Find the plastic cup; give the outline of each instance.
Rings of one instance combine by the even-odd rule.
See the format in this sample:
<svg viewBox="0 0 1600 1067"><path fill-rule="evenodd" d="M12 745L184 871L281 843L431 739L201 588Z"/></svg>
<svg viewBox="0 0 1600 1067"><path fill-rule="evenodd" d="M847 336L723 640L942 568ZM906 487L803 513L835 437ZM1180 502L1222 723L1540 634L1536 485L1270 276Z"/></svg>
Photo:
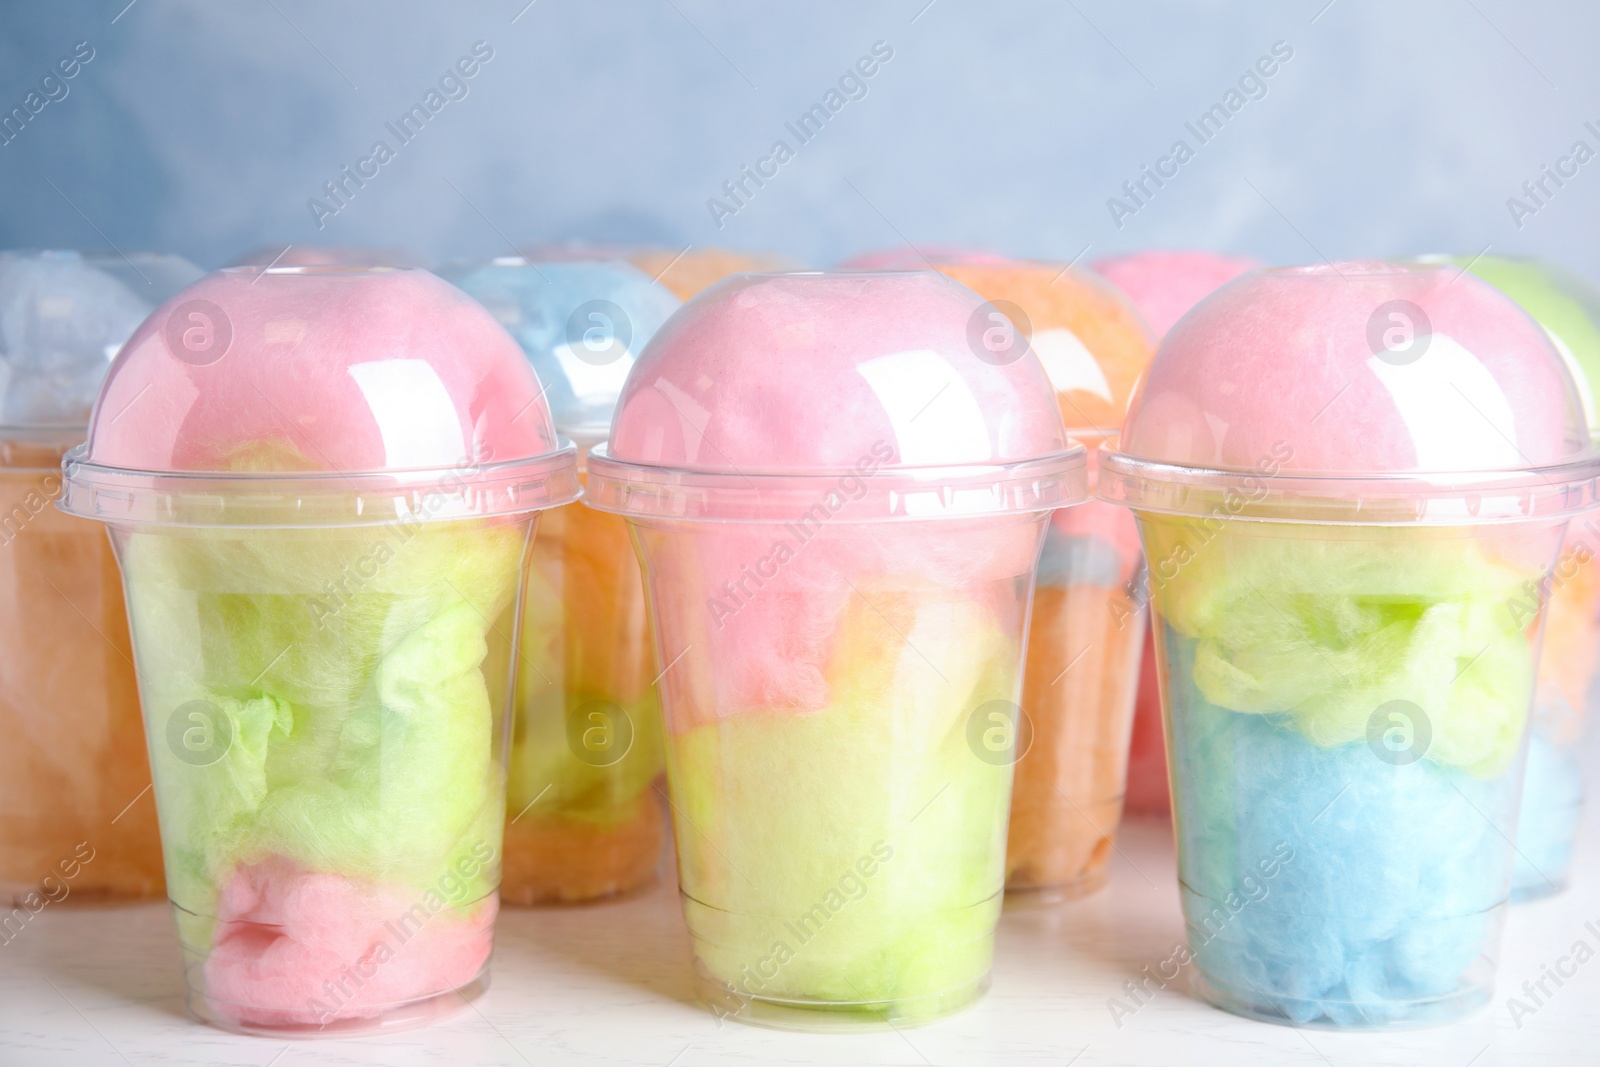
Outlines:
<svg viewBox="0 0 1600 1067"><path fill-rule="evenodd" d="M1552 567L1569 516L1594 504L1595 459L1573 381L1541 330L1500 294L1454 269L1362 262L1249 273L1204 300L1165 339L1125 423L1120 452L1102 461L1100 493L1135 508L1148 561L1167 735L1191 987L1216 1006L1265 1021L1334 1027L1399 1027L1443 1023L1489 1000L1510 888L1514 830L1544 605L1523 593Z"/></svg>
<svg viewBox="0 0 1600 1067"><path fill-rule="evenodd" d="M1570 882L1572 857L1586 794L1583 765L1600 661L1600 571L1593 561L1600 542L1593 515L1569 529L1568 541L1549 577L1525 594L1548 604L1528 754L1528 767L1516 832L1517 854L1512 893L1513 902L1538 899L1563 890ZM1574 377L1591 430L1600 425L1600 292L1583 279L1558 266L1536 260L1483 256L1455 258L1452 262L1482 278L1512 298L1544 328Z"/></svg>
<svg viewBox="0 0 1600 1067"><path fill-rule="evenodd" d="M1159 341L1184 314L1218 287L1246 272L1264 265L1253 259L1195 250L1183 251L1150 250L1095 260L1090 266L1131 299ZM1153 635L1146 620L1144 647L1141 657L1127 774L1125 809L1130 814L1167 814L1171 810Z"/></svg>
<svg viewBox="0 0 1600 1067"><path fill-rule="evenodd" d="M15 939L42 910L71 902L156 897L163 891L161 856L147 763L142 752L138 698L121 589L109 544L99 525L68 516L50 506L61 490L60 461L67 448L79 442L110 357L153 306L201 273L177 256L45 252L0 254L0 351L8 372L0 397L0 734L0 897L9 913L0 919L0 944Z"/></svg>
<svg viewBox="0 0 1600 1067"><path fill-rule="evenodd" d="M307 1035L410 1026L450 1011L485 987L497 902L504 804L504 761L524 561L537 512L578 495L572 448L559 445L537 378L511 339L467 296L421 270L242 269L215 273L173 297L138 329L112 367L84 445L67 456L62 510L108 523L123 575L168 878L193 1013L214 1025L252 1032Z"/></svg>
<svg viewBox="0 0 1600 1067"><path fill-rule="evenodd" d="M751 1023L807 1029L870 1027L928 1020L971 1003L986 987L1005 874L1004 849L1028 613L1037 556L1050 510L1083 498L1083 450L1067 441L1047 378L1022 345L1001 353L967 341L985 306L977 295L935 273L737 275L692 300L653 339L628 379L607 444L590 454L589 501L632 522L653 621L681 890L701 997L718 1013Z"/></svg>
<svg viewBox="0 0 1600 1067"><path fill-rule="evenodd" d="M507 791L507 823L501 901L521 905L589 901L631 892L655 881L664 835L663 807L653 786L665 767L644 594L625 519L572 504L544 513L529 567ZM518 342L546 388L557 432L577 442L581 475L589 447L603 439L622 383L642 346L680 303L672 293L626 261L502 259L448 268L442 273L485 306Z"/></svg>
<svg viewBox="0 0 1600 1067"><path fill-rule="evenodd" d="M1104 885L1122 813L1132 715L1145 627L1142 555L1131 511L1093 500L1053 513L1040 560L1021 702L1031 736L1016 765L1007 847L1007 891L1010 902L1049 902L1085 895ZM939 264L939 270L985 297L992 315L1003 315L1026 334L1030 353L1039 359L1056 391L1059 409L1072 437L1096 447L1116 430L1135 384L1151 357L1151 337L1134 307L1093 273L1056 264L971 258ZM1091 488L1096 451L1089 452Z"/></svg>

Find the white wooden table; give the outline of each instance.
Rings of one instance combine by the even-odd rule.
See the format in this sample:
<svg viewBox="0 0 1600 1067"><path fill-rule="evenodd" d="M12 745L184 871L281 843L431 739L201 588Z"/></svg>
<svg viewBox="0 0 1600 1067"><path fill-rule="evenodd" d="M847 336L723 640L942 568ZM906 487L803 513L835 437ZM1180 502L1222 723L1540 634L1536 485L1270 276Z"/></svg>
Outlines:
<svg viewBox="0 0 1600 1067"><path fill-rule="evenodd" d="M1513 909L1495 1002L1449 1028L1377 1035L1334 1033L1247 1022L1211 1008L1188 996L1181 978L1118 1028L1106 1003L1142 967L1165 958L1181 933L1170 831L1165 821L1138 821L1127 827L1107 890L1073 905L1008 912L1002 921L992 989L975 1007L933 1026L867 1035L791 1034L719 1021L692 1002L687 940L671 884L618 904L556 910L502 912L490 992L453 1017L430 1028L363 1040L281 1041L227 1035L186 1020L172 924L165 905L48 908L0 953L0 1067L133 1065L446 1065L450 1067L599 1064L685 1067L752 1064L1039 1065L1098 1067L1105 1065L1384 1065L1470 1067L1600 1064L1600 958L1589 962L1536 1014L1514 1025L1505 996L1584 938L1600 950L1585 921L1600 923L1600 844L1589 820L1574 888L1559 898Z"/></svg>

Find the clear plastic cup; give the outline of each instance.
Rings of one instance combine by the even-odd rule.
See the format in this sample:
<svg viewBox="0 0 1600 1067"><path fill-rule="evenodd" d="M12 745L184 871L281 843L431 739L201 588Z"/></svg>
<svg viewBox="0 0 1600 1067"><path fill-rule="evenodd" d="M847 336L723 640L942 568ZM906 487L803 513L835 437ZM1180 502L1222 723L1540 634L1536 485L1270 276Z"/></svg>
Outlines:
<svg viewBox="0 0 1600 1067"><path fill-rule="evenodd" d="M1489 1000L1509 894L1515 822L1544 609L1522 597L1553 565L1569 516L1594 504L1596 461L1573 380L1543 332L1503 295L1452 268L1357 262L1249 273L1207 298L1166 337L1131 408L1118 453L1103 458L1099 492L1136 510L1149 567L1166 723L1191 987L1212 1003L1248 1017L1297 1025L1376 1028L1437 1024Z"/></svg>
<svg viewBox="0 0 1600 1067"><path fill-rule="evenodd" d="M810 1029L867 1027L927 1020L969 1004L985 990L1005 878L1004 849L1029 606L1038 552L1051 509L1083 499L1085 453L1066 438L1048 379L1022 343L997 352L976 341L987 326L982 298L937 273L819 273L733 276L690 302L654 337L628 379L607 444L590 453L589 501L632 522L653 620L681 889L701 995L717 1012L751 1023Z"/></svg>
<svg viewBox="0 0 1600 1067"><path fill-rule="evenodd" d="M1085 895L1103 886L1122 813L1131 723L1145 626L1142 555L1131 511L1093 499L1081 506L1054 512L1041 555L1021 702L1031 737L1016 765L1007 848L1007 893L1011 902L1047 902ZM1059 408L1071 436L1095 448L1119 426L1129 398L1153 351L1148 330L1129 301L1093 273L1057 264L970 258L952 263L938 262L938 270L973 289L1023 333L1056 390ZM1089 452L1091 488L1096 451Z"/></svg>
<svg viewBox="0 0 1600 1067"><path fill-rule="evenodd" d="M1590 721L1600 659L1600 567L1594 560L1600 541L1593 515L1572 527L1556 566L1546 581L1526 592L1530 598L1547 601L1547 614L1529 745L1527 772L1517 826L1517 859L1513 879L1512 901L1539 899L1565 889L1570 880L1573 850L1584 804L1584 749L1590 741ZM1582 278L1558 266L1536 260L1479 256L1454 258L1453 262L1503 291L1542 325L1574 377L1591 430L1600 427L1600 292Z"/></svg>
<svg viewBox="0 0 1600 1067"><path fill-rule="evenodd" d="M195 1015L227 1029L306 1035L397 1027L433 1019L484 988L497 908L507 731L524 561L536 514L578 495L573 449L558 442L537 378L510 337L467 296L424 271L324 268L219 271L179 293L146 320L117 357L95 410L87 443L67 456L62 510L107 523L123 574L171 898Z"/></svg>
<svg viewBox="0 0 1600 1067"><path fill-rule="evenodd" d="M507 824L501 892L502 902L523 905L588 901L630 892L654 882L660 863L664 830L663 807L653 786L665 766L643 587L624 518L572 504L545 513L530 563L507 787ZM672 293L625 260L536 260L509 257L447 268L441 273L485 306L519 343L546 389L557 431L577 443L581 474L589 447L603 439L620 389L636 354L680 303Z"/></svg>
<svg viewBox="0 0 1600 1067"><path fill-rule="evenodd" d="M1149 250L1093 260L1092 269L1130 297L1159 341L1186 312L1221 285L1263 264L1253 259L1196 250ZM1146 620L1127 772L1125 810L1130 814L1167 814L1171 807L1153 635ZM1148 592L1143 591L1139 600L1147 604Z"/></svg>
<svg viewBox="0 0 1600 1067"><path fill-rule="evenodd" d="M157 897L164 886L148 765L143 757L138 698L121 589L108 541L99 525L63 514L50 505L61 491L61 455L83 439L89 412L111 358L151 309L202 272L177 256L46 252L0 254L0 360L6 368L0 392L0 733L7 739L0 746L0 901L10 913L0 923L0 944L20 935L38 912L70 902Z"/></svg>

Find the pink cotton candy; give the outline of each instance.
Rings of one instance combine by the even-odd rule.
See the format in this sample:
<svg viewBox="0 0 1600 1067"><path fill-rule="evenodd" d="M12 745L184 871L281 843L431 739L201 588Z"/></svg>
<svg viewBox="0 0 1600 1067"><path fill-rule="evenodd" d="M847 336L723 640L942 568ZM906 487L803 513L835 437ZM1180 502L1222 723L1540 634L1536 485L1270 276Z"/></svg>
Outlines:
<svg viewBox="0 0 1600 1067"><path fill-rule="evenodd" d="M513 340L480 305L428 271L321 268L265 271L246 268L213 273L173 297L142 324L112 364L89 439L89 457L99 464L146 470L315 470L445 469L549 453L555 442L537 378Z"/></svg>
<svg viewBox="0 0 1600 1067"><path fill-rule="evenodd" d="M808 712L827 706L832 686L826 675L841 614L855 597L858 610L906 611L899 591L941 586L985 598L991 585L1031 574L1039 544L1036 517L1024 513L972 520L858 523L839 516L851 500L907 478L904 467L966 468L1039 459L1069 448L1053 390L1036 358L997 359L970 338L989 325L980 296L934 272L743 275L715 285L690 302L652 338L630 375L613 422L610 452L618 460L753 477L779 472L810 475L786 522L701 522L676 552L652 552L656 587L698 592L656 604L659 646L709 648L694 658L718 665L670 724L679 731L696 725L695 717L720 717L762 707Z"/></svg>
<svg viewBox="0 0 1600 1067"><path fill-rule="evenodd" d="M1092 268L1131 298L1157 337L1164 336L1178 320L1207 295L1240 275L1264 265L1250 258L1228 256L1202 251L1147 251L1121 256L1103 258L1092 263Z"/></svg>
<svg viewBox="0 0 1600 1067"><path fill-rule="evenodd" d="M927 269L929 265L954 264L981 266L1002 266L1013 262L1006 257L984 250L952 245L935 245L917 249L907 248L881 249L860 253L841 262L838 268L846 270L906 270Z"/></svg>
<svg viewBox="0 0 1600 1067"><path fill-rule="evenodd" d="M934 272L746 275L723 281L689 302L652 339L629 376L617 407L609 450L618 459L707 470L832 470L845 473L889 448L887 467L993 463L1035 458L1067 447L1053 391L1038 360L1019 357L1003 364L979 358L969 337L976 316L981 336L983 301L970 290Z"/></svg>
<svg viewBox="0 0 1600 1067"><path fill-rule="evenodd" d="M205 997L211 1009L226 1021L245 1026L320 1026L344 1020L369 1018L471 983L484 966L491 950L497 899L494 895L465 907L452 904L441 895L406 886L359 882L334 874L308 871L279 856L237 868L219 893L216 935L205 965Z"/></svg>
<svg viewBox="0 0 1600 1067"><path fill-rule="evenodd" d="M1464 471L1514 469L1557 462L1581 448L1587 435L1572 399L1577 394L1544 332L1507 297L1457 268L1362 261L1254 272L1223 286L1182 319L1165 338L1130 409L1120 448L1132 456L1194 466L1337 472ZM1389 338L1422 340L1425 348L1386 349Z"/></svg>

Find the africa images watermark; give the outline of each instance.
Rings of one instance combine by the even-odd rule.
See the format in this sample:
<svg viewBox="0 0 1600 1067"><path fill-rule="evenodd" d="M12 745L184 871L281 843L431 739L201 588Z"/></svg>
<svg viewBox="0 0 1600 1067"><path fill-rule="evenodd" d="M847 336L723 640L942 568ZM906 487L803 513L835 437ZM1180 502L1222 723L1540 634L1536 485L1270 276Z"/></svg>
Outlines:
<svg viewBox="0 0 1600 1067"><path fill-rule="evenodd" d="M70 92L69 82L79 74L82 68L95 58L96 52L88 40L76 42L70 55L63 56L38 80L37 88L28 90L20 104L0 113L0 147L8 146L50 104L65 100Z"/></svg>
<svg viewBox="0 0 1600 1067"><path fill-rule="evenodd" d="M495 849L481 839L470 849L470 854L459 857L416 902L402 914L383 924L383 935L359 958L342 963L338 980L325 980L321 991L322 997L312 997L307 1005L324 1025L336 1019L341 1008L355 998L383 966L400 955L404 948L435 916L448 907L460 907L468 903L467 894L472 879L495 860Z"/></svg>
<svg viewBox="0 0 1600 1067"><path fill-rule="evenodd" d="M470 91L469 83L495 55L494 49L484 40L473 42L469 54L461 56L437 81L437 87L430 87L419 102L414 104L396 119L385 124L385 128L395 140L393 147L382 137L374 142L368 154L357 160L353 170L350 164L343 165L335 177L324 182L323 189L331 205L316 197L308 198L306 204L318 231L326 226L327 219L337 215L351 203L358 192L379 175L381 168L397 157L399 150L413 141L430 121L443 110L448 103L466 99Z"/></svg>
<svg viewBox="0 0 1600 1067"><path fill-rule="evenodd" d="M1177 943L1170 954L1154 965L1147 965L1141 969L1139 980L1129 979L1123 983L1126 998L1108 997L1107 1006L1116 1027L1121 1029L1125 1020L1134 1016L1152 1001L1157 993L1178 977L1184 968L1194 961L1201 951L1221 934L1233 919L1251 905L1262 903L1270 894L1269 883L1295 858L1295 850L1285 840L1274 845L1272 856L1258 860L1255 868L1260 874L1246 873L1240 880L1239 889L1233 890L1196 924L1192 916L1185 916L1190 935L1187 943Z"/></svg>
<svg viewBox="0 0 1600 1067"><path fill-rule="evenodd" d="M1241 112L1248 102L1263 100L1269 93L1268 81L1294 56L1294 50L1287 42L1280 40L1271 44L1270 53L1261 56L1239 77L1236 88L1230 87L1221 98L1194 121L1183 124L1195 141L1193 146L1183 137L1175 140L1167 154L1160 157L1154 163L1141 166L1139 175L1123 183L1122 189L1125 199L1114 196L1107 199L1106 205L1112 221L1121 230L1126 219L1148 205L1167 182L1177 177L1182 166L1195 158L1198 150L1219 135L1233 116Z"/></svg>
<svg viewBox="0 0 1600 1067"><path fill-rule="evenodd" d="M308 598L308 608L318 628L325 629L328 622L348 606L415 535L424 524L435 517L448 499L465 491L468 478L493 459L493 448L482 445L478 457L452 467L438 484L424 493L418 506L405 515L392 520L380 527L382 535L367 546L366 550L352 562L341 562L339 579L324 581L321 594Z"/></svg>
<svg viewBox="0 0 1600 1067"><path fill-rule="evenodd" d="M12 909L10 914L0 919L0 948L9 945L36 916L52 903L58 904L67 899L71 892L70 883L81 871L83 867L95 859L96 851L86 840L75 845L72 856L61 859L41 880L38 889L30 891L19 900L19 906Z"/></svg>
<svg viewBox="0 0 1600 1067"><path fill-rule="evenodd" d="M1593 919L1584 923L1584 931L1595 940L1593 944L1585 937L1578 938L1567 953L1557 958L1553 964L1541 964L1539 978L1525 980L1521 987L1522 996L1510 995L1506 1001L1508 1016L1517 1029L1522 1029L1525 1019L1538 1013L1570 979L1577 975L1578 969L1597 955L1595 945L1600 944L1600 927Z"/></svg>
<svg viewBox="0 0 1600 1067"><path fill-rule="evenodd" d="M1230 488L1224 490L1221 501L1211 508L1210 514L1193 522L1202 530L1198 543L1192 545L1187 539L1181 540L1161 559L1151 561L1124 584L1125 598L1112 601L1110 608L1119 629L1140 615L1152 597L1152 581L1158 590L1171 581L1210 544L1221 531L1225 521L1238 515L1248 506L1265 498L1268 492L1267 481L1277 476L1294 457L1294 448L1280 439L1272 445L1270 453L1259 460L1254 469L1257 474L1240 479L1242 489Z"/></svg>
<svg viewBox="0 0 1600 1067"><path fill-rule="evenodd" d="M1517 229L1522 229L1527 218L1535 215L1550 203L1567 182L1577 177L1582 166L1595 157L1597 151L1585 140L1580 138L1574 141L1567 153L1556 158L1554 165L1542 164L1538 175L1523 182L1520 190L1523 198L1515 196L1507 197L1506 206ZM1600 143L1600 126L1593 120L1584 122L1584 129Z"/></svg>
<svg viewBox="0 0 1600 1067"><path fill-rule="evenodd" d="M712 221L720 231L728 220L748 205L755 193L778 175L782 166L796 157L798 147L802 147L818 136L829 121L843 110L847 103L864 99L869 93L869 82L894 56L894 50L886 41L878 40L872 44L870 53L862 56L839 77L836 86L828 89L820 102L814 104L793 121L785 121L784 128L796 140L793 148L784 137L774 141L767 154L758 158L753 165L742 164L736 177L723 183L722 192L726 199L711 197L705 202Z"/></svg>
<svg viewBox="0 0 1600 1067"><path fill-rule="evenodd" d="M882 465L895 459L894 449L885 439L873 442L868 454L860 458L849 473L840 476L833 487L822 498L794 520L783 524L785 535L773 541L768 552L751 564L741 566L739 579L723 581L721 593L707 598L707 607L719 631L725 619L736 614L756 597L761 589L813 539L828 522L850 502L860 500L867 492L866 479L876 474Z"/></svg>
<svg viewBox="0 0 1600 1067"><path fill-rule="evenodd" d="M800 950L821 933L831 920L850 905L866 897L871 881L895 855L894 848L882 839L873 843L868 853L862 854L812 906L793 919L783 923L788 937L777 937L764 956L741 968L739 981L731 983L730 995L740 1003L734 1011L724 1011L712 1004L712 1011L721 1018L739 1012L750 999L763 995L767 984L777 978L783 967L796 958Z"/></svg>

